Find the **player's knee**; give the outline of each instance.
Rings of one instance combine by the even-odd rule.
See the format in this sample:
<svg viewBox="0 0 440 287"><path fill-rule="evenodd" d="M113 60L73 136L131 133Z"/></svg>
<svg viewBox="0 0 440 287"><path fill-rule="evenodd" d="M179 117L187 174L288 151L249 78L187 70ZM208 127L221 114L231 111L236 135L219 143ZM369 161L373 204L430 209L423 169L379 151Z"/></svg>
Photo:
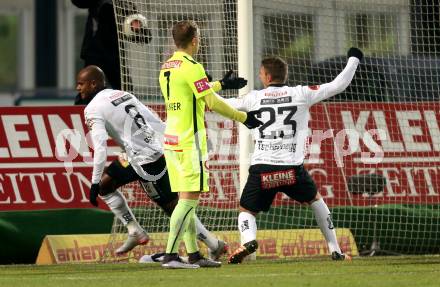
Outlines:
<svg viewBox="0 0 440 287"><path fill-rule="evenodd" d="M309 205L316 201L320 200L322 197L318 191L312 200L311 198L311 200L307 202Z"/></svg>
<svg viewBox="0 0 440 287"><path fill-rule="evenodd" d="M101 187L99 193L100 196L104 196L114 192L117 190L109 187Z"/></svg>
<svg viewBox="0 0 440 287"><path fill-rule="evenodd" d="M251 214L255 216L259 213L258 212L254 212L249 210L245 208L240 205L239 207L239 211L242 212L246 212Z"/></svg>
<svg viewBox="0 0 440 287"><path fill-rule="evenodd" d="M106 174L102 177L101 181L99 194L100 196L104 196L114 192L115 191L117 187L115 181L107 174Z"/></svg>

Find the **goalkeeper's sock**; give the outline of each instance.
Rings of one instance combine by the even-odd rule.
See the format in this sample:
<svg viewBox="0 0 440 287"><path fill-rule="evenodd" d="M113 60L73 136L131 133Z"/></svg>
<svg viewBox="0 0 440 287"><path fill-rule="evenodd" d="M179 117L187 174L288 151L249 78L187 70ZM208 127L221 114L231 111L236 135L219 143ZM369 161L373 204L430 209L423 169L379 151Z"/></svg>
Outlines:
<svg viewBox="0 0 440 287"><path fill-rule="evenodd" d="M118 191L102 196L100 196L103 201L107 204L110 209L115 215L127 228L129 234L133 234L141 228L137 222L134 215L128 206L124 196Z"/></svg>
<svg viewBox="0 0 440 287"><path fill-rule="evenodd" d="M195 207L190 213L189 217L190 216L188 224L186 229L183 235L183 239L185 243L187 254L189 254L194 253L199 251L199 248L197 242L196 222L195 221L196 214L195 213Z"/></svg>
<svg viewBox="0 0 440 287"><path fill-rule="evenodd" d="M181 240L183 235L186 230L191 219L194 219L195 214L195 210L198 204L198 200L183 199L179 199L178 203L174 209L170 219L170 230L168 239L166 252L167 254L174 253L178 253L179 244ZM194 227L194 237L196 237L195 231ZM194 226L196 222L193 220Z"/></svg>
<svg viewBox="0 0 440 287"><path fill-rule="evenodd" d="M330 253L335 251L341 254L341 251L338 243L334 226L331 218L331 214L326 204L322 198L318 199L320 200L315 201L310 205L314 212L316 220L327 242L329 249Z"/></svg>
<svg viewBox="0 0 440 287"><path fill-rule="evenodd" d="M240 212L239 216L238 217L238 226L241 236L241 243L242 245L253 240L256 240L257 227L256 223L256 219L254 215L247 212Z"/></svg>
<svg viewBox="0 0 440 287"><path fill-rule="evenodd" d="M206 244L206 245L209 249L214 250L218 248L218 240L212 233L208 231L196 215L195 218L196 228L197 234L197 238Z"/></svg>

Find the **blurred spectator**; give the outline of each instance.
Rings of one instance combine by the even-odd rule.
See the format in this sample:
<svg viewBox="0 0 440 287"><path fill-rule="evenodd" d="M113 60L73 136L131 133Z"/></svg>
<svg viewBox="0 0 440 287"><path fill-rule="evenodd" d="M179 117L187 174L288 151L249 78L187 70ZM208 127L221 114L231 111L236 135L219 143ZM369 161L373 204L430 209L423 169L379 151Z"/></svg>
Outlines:
<svg viewBox="0 0 440 287"><path fill-rule="evenodd" d="M121 10L119 14L123 16L115 17L114 9L112 0L70 0L77 8L88 9L88 15L81 51L81 57L84 61L84 67L91 65L95 65L101 68L104 72L107 78L107 84L114 89L118 89L131 90L131 80L128 74L127 65L124 64L124 56L120 57L118 42L117 23L123 24L126 19L130 17L130 28L133 35L127 35L124 32L125 40L147 44L151 39L151 32L146 26L144 21L139 21L145 19L142 15L138 14L136 7L132 4L128 4L124 1L118 0L115 1L116 7ZM78 94L75 99L75 105L87 104ZM125 53L122 40L121 42L121 54ZM128 84L124 87L121 86L121 78L124 77L123 82Z"/></svg>

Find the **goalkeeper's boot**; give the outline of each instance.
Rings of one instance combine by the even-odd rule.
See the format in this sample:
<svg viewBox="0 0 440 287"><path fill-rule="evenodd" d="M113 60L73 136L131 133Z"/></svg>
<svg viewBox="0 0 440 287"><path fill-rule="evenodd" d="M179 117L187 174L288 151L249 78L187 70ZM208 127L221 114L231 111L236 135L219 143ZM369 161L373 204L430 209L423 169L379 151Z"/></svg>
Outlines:
<svg viewBox="0 0 440 287"><path fill-rule="evenodd" d="M258 242L255 240L253 240L246 243L242 246L241 246L237 249L229 256L228 263L231 264L241 264L245 257L253 253L257 250L258 246Z"/></svg>
<svg viewBox="0 0 440 287"><path fill-rule="evenodd" d="M177 253L172 253L174 254L165 254L162 264L162 267L168 269L195 269L200 267L200 266L196 264L186 263L179 257Z"/></svg>
<svg viewBox="0 0 440 287"><path fill-rule="evenodd" d="M332 252L331 256L332 260L337 261L344 261L342 260L350 261L352 260L351 256L348 255L343 253L338 253L337 251L333 251L335 252Z"/></svg>
<svg viewBox="0 0 440 287"><path fill-rule="evenodd" d="M119 247L115 252L118 256L130 251L135 247L138 245L143 245L147 244L149 240L149 236L145 230L141 229L132 234L129 234L127 239L122 246Z"/></svg>
<svg viewBox="0 0 440 287"><path fill-rule="evenodd" d="M229 248L227 243L223 241L219 240L218 241L218 246L217 248L212 250L210 248L209 251L209 258L215 261L218 261L221 256L225 254L227 254Z"/></svg>
<svg viewBox="0 0 440 287"><path fill-rule="evenodd" d="M165 254L164 252L160 253L157 253L149 255L144 255L140 258L138 262L141 263L156 263L163 262L163 261Z"/></svg>
<svg viewBox="0 0 440 287"><path fill-rule="evenodd" d="M215 261L211 259L203 257L200 253L199 251L196 252L187 254L189 255L188 259L189 263L198 265L199 266L205 268L221 267L221 262Z"/></svg>

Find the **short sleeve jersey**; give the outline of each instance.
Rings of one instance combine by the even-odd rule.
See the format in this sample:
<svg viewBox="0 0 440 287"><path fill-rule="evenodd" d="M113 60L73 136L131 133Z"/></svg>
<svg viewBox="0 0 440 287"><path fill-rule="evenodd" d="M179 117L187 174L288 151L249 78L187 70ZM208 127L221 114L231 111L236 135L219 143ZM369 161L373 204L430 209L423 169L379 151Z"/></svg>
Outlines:
<svg viewBox="0 0 440 287"><path fill-rule="evenodd" d="M207 149L206 140L206 134L204 122L205 104L203 97L208 94L213 92L208 80L204 69L202 65L194 60L191 56L181 51L176 51L171 58L162 65L159 77L160 86L165 102L167 117L165 135L165 148L172 150L185 150L198 149L205 153Z"/></svg>

